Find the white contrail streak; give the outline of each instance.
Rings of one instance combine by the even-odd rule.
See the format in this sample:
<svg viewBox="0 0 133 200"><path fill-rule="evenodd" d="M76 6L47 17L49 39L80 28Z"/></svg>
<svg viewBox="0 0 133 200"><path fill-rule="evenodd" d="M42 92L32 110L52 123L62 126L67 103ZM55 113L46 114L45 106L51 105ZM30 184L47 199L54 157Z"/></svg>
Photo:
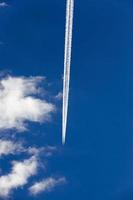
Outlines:
<svg viewBox="0 0 133 200"><path fill-rule="evenodd" d="M65 39L65 44L64 61L64 75L63 92L63 107L62 114L63 112L62 121L62 141L63 145L65 143L66 135L67 118L68 110L68 105L69 91L70 73L71 58L72 44L72 39L73 23L74 5L74 0L67 0L66 11L66 22Z"/></svg>

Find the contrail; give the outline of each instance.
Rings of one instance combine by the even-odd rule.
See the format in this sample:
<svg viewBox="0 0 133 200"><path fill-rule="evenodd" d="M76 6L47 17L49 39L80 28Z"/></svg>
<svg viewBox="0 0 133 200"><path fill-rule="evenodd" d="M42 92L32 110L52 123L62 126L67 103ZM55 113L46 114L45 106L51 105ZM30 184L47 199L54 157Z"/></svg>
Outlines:
<svg viewBox="0 0 133 200"><path fill-rule="evenodd" d="M66 22L65 39L65 44L64 61L64 73L63 90L63 107L62 114L63 112L62 121L62 141L63 145L65 143L66 135L67 118L68 110L68 104L69 92L70 74L71 57L72 45L72 38L73 24L74 6L74 0L67 0L66 11Z"/></svg>

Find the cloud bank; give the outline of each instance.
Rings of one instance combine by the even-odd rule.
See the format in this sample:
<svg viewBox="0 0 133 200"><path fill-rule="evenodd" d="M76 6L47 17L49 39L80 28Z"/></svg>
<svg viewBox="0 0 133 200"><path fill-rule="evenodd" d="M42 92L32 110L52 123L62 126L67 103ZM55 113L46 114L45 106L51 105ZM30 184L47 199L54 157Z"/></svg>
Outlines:
<svg viewBox="0 0 133 200"><path fill-rule="evenodd" d="M18 158L22 155L22 160L12 162L12 167L10 172L2 174L0 177L0 198L8 199L12 193L16 189L21 188L28 183L31 185L30 178L38 173L38 168L44 168L45 166L43 165L47 158L53 155L53 153L58 149L55 147L47 146L43 147L31 146L28 143L31 142L19 139L19 142L17 136L10 138L11 137L7 134L9 130L14 129L20 132L26 131L28 128L28 122L36 122L41 123L46 122L50 119L51 115L55 110L55 106L45 100L40 98L40 96L45 97L41 94L42 90L40 85L43 80L43 77L18 77L8 76L0 79L0 132L7 130L3 136L3 133L0 137L0 159L5 156L12 155L19 155ZM28 184L26 187L28 189L31 195L36 195L42 192L48 192L55 188L58 185L63 185L66 181L65 177L57 178L50 177L46 179L39 182L35 182L30 188ZM56 99L61 97L60 92ZM42 155L44 160L42 162ZM28 155L29 159L26 159Z"/></svg>
<svg viewBox="0 0 133 200"><path fill-rule="evenodd" d="M39 87L39 83L42 81L42 77L32 77L28 78L22 77L14 77L8 76L0 81L0 129L15 129L19 131L25 131L27 128L26 123L27 121L36 122L44 122L49 120L51 113L55 111L53 110L55 109L54 105L38 98L34 95L38 95L41 91Z"/></svg>
<svg viewBox="0 0 133 200"><path fill-rule="evenodd" d="M29 190L30 194L35 195L39 194L43 192L48 192L55 188L56 186L61 185L65 183L66 183L66 179L63 177L56 179L52 177L51 177L49 178L48 178L40 182L35 183L34 185L29 188Z"/></svg>

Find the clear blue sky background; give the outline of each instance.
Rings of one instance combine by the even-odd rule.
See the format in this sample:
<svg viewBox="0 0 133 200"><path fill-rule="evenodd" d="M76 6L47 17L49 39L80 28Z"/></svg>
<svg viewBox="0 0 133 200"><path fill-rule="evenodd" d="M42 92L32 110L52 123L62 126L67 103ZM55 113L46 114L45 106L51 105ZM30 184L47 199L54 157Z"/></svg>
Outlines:
<svg viewBox="0 0 133 200"><path fill-rule="evenodd" d="M40 178L52 173L62 174L66 177L68 181L67 185L58 188L54 191L48 194L42 194L35 198L28 196L26 190L17 190L14 194L14 200L32 200L30 199L63 200L73 199L80 200L133 200L133 55L133 0L75 0L74 32L73 43L73 51L71 71L71 78L67 141L64 147L61 146L61 114L60 110L53 117L52 123L39 126L32 124L30 126L31 133L21 136L25 138L33 144L44 145L48 144L58 146L60 153L52 158L49 162L48 170L46 174L40 174ZM47 88L51 94L55 94L62 89L63 60L64 44L65 8L65 0L8 0L9 7L0 10L0 41L4 43L0 45L0 70L5 71L9 70L13 75L23 75L27 76L36 75L46 76L49 83L52 83ZM8 162L0 161L3 168L8 169Z"/></svg>

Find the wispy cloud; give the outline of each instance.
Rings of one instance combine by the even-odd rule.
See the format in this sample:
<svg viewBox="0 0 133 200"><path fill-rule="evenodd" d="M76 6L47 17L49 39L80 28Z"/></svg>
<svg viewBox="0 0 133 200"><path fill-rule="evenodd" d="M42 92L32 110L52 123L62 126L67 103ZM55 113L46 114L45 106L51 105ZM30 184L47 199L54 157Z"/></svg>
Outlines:
<svg viewBox="0 0 133 200"><path fill-rule="evenodd" d="M44 157L48 157L52 156L55 151L56 151L56 147L51 146L41 147L37 147L31 146L33 147L27 147L23 144L20 142L16 142L9 140L4 139L0 139L0 157L9 155L13 154L11 155L21 154L23 153L27 155L27 154L33 156L39 157L42 153Z"/></svg>
<svg viewBox="0 0 133 200"><path fill-rule="evenodd" d="M24 185L28 182L29 177L36 174L37 172L37 167L44 167L42 162L40 162L41 155L43 155L44 159L45 157L47 158L53 154L54 151L55 153L56 147L51 146L41 147L38 148L33 146L34 147L25 147L25 145L23 143L19 142L15 142L10 140L4 139L0 139L0 158L9 155L17 155L15 154L22 155L28 155L32 158L19 162L13 161L12 163L13 167L12 168L11 173L8 174L0 177L0 197L4 198L9 196L10 194L14 189Z"/></svg>
<svg viewBox="0 0 133 200"><path fill-rule="evenodd" d="M36 157L32 157L29 159L25 160L22 162L13 162L13 165L11 173L8 174L0 177L0 197L8 197L12 191L13 190L17 188L25 185L26 184L27 184L29 178L37 173L37 169L38 163Z"/></svg>
<svg viewBox="0 0 133 200"><path fill-rule="evenodd" d="M44 122L49 120L50 116L50 114L55 111L53 110L55 109L54 105L44 100L42 100L34 96L40 94L41 90L39 87L39 83L43 80L42 77L28 77L30 78L22 77L15 77L9 76L0 80L0 129L10 129L14 128L19 131L25 131L27 128L26 123L27 121L36 122Z"/></svg>
<svg viewBox="0 0 133 200"><path fill-rule="evenodd" d="M55 97L56 100L61 100L63 97L63 93L61 92L59 92Z"/></svg>
<svg viewBox="0 0 133 200"><path fill-rule="evenodd" d="M5 2L0 2L0 8L3 8L8 6L9 5Z"/></svg>
<svg viewBox="0 0 133 200"><path fill-rule="evenodd" d="M4 140L0 139L0 157L5 155L14 154L15 154L22 151L23 149L22 145L19 143L15 143L9 140Z"/></svg>
<svg viewBox="0 0 133 200"><path fill-rule="evenodd" d="M39 194L43 192L48 192L54 189L56 186L61 185L65 183L66 183L66 179L67 178L63 177L56 179L52 177L48 178L40 182L35 183L34 185L29 188L29 191L31 195L35 195Z"/></svg>
<svg viewBox="0 0 133 200"><path fill-rule="evenodd" d="M52 156L55 151L56 151L56 147L50 146L45 146L47 147L42 147L38 148L34 147L30 147L27 149L25 149L25 153L26 152L29 154L38 156L39 155L43 153L43 156L48 157Z"/></svg>

